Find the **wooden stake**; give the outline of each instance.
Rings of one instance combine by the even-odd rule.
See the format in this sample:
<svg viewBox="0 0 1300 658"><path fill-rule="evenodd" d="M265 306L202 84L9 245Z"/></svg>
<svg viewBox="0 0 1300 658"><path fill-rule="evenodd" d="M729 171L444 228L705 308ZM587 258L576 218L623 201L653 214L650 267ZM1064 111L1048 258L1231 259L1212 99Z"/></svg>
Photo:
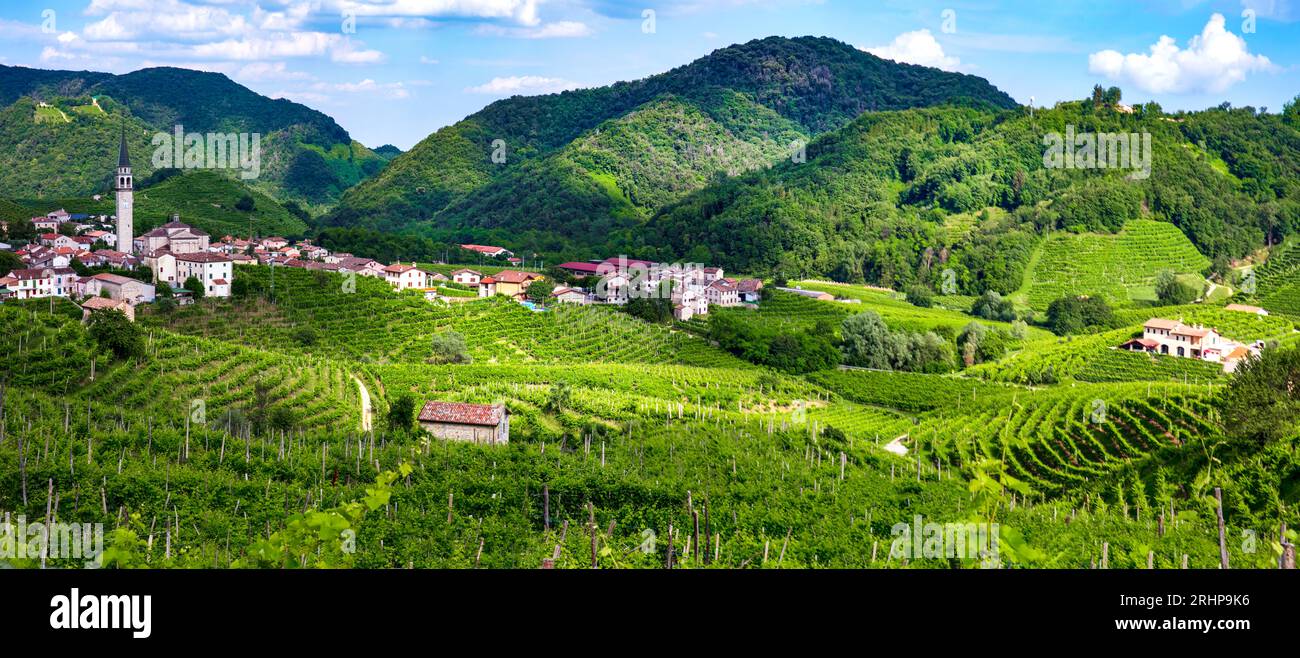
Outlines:
<svg viewBox="0 0 1300 658"><path fill-rule="evenodd" d="M1226 542L1226 535L1221 488L1216 487L1214 491L1217 507L1217 517L1219 537L1220 553L1220 568L1225 570L1229 568L1229 557Z"/></svg>

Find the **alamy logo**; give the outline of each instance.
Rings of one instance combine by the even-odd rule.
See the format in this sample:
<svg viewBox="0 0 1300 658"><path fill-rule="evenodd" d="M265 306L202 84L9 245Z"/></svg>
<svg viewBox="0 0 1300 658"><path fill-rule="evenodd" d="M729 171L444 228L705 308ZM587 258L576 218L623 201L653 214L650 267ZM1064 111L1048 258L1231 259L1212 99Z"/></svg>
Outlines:
<svg viewBox="0 0 1300 658"><path fill-rule="evenodd" d="M1128 169L1133 171L1131 178L1142 180L1150 177L1152 162L1151 133L1075 133L1075 125L1069 124L1064 135L1055 132L1046 134L1043 139L1044 150L1043 165L1049 169Z"/></svg>
<svg viewBox="0 0 1300 658"><path fill-rule="evenodd" d="M176 125L173 133L157 132L150 141L155 148L151 161L155 169L169 168L186 169L238 169L243 180L255 179L260 175L261 133L186 133L181 125Z"/></svg>
<svg viewBox="0 0 1300 658"><path fill-rule="evenodd" d="M0 524L0 560L35 560L43 557L49 559L72 559L85 560L84 566L97 569L101 563L104 541L104 524L81 524L56 522L48 524L38 522L27 524L25 515L17 515L13 524L7 520Z"/></svg>
<svg viewBox="0 0 1300 658"><path fill-rule="evenodd" d="M983 568L997 568L999 564L999 523L925 523L922 515L915 515L912 524L898 523L891 527L891 536L895 537L891 547L891 557L898 559L938 559L951 558L980 560Z"/></svg>
<svg viewBox="0 0 1300 658"><path fill-rule="evenodd" d="M77 588L72 588L69 595L55 595L50 602L50 607L54 609L50 616L51 629L129 629L137 640L151 636L151 595L81 595Z"/></svg>

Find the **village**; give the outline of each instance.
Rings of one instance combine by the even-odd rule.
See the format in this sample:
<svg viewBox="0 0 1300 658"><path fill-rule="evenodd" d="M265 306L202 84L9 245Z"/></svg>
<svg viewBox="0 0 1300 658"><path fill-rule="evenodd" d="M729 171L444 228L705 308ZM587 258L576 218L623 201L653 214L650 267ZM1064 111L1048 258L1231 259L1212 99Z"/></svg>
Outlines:
<svg viewBox="0 0 1300 658"><path fill-rule="evenodd" d="M258 264L381 278L397 292L416 291L432 302L457 303L502 295L541 312L553 304L625 304L636 297L671 299L675 319L685 321L708 314L709 305L728 307L757 303L762 284L758 279L726 279L721 268L692 265L665 265L620 257L597 261L564 263L555 270L588 283L582 287L549 283L545 296L528 295L534 283L547 281L547 275L516 269L524 262L504 247L463 243L460 248L499 265L491 275L466 267L444 274L414 263L384 263L347 253L333 253L307 239L293 241L277 236L239 238L228 234L214 241L208 233L182 222L177 214L164 224L137 236L134 232L134 176L124 135L115 172L116 215L94 217L59 209L31 219L37 237L30 245L0 245L0 249L12 250L26 266L0 278L0 300L62 297L78 301L86 312L108 309L120 310L133 320L136 305L154 302L161 294L187 305L197 297L229 298L238 266ZM78 275L89 268L106 269L131 275L108 272Z"/></svg>

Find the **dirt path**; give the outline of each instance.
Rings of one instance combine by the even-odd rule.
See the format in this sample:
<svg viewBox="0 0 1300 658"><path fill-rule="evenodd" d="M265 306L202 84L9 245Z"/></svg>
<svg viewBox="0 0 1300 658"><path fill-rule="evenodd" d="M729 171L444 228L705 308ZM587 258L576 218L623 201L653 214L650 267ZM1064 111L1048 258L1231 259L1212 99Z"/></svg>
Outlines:
<svg viewBox="0 0 1300 658"><path fill-rule="evenodd" d="M369 391L363 382L356 375L352 375L353 380L355 381L359 389L361 400L361 431L371 431L373 427L373 412L370 395Z"/></svg>
<svg viewBox="0 0 1300 658"><path fill-rule="evenodd" d="M901 442L908 437L907 433L896 438L885 446L884 445L884 450L902 456L906 456L908 452L907 447Z"/></svg>

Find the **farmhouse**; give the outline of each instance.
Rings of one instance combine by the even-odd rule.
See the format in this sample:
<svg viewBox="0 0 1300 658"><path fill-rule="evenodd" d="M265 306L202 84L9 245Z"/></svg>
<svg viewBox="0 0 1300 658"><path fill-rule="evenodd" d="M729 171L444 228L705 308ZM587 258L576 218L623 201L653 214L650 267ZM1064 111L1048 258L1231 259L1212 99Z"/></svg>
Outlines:
<svg viewBox="0 0 1300 658"><path fill-rule="evenodd" d="M451 273L453 281L458 284L469 286L477 286L483 277L481 273L468 269L458 269Z"/></svg>
<svg viewBox="0 0 1300 658"><path fill-rule="evenodd" d="M534 273L514 270L504 270L495 275L495 294L522 300L529 285L535 281L545 279L542 275Z"/></svg>
<svg viewBox="0 0 1300 658"><path fill-rule="evenodd" d="M102 273L83 279L82 286L83 294L88 297L98 297L105 293L112 300L123 301L133 306L140 303L146 303L154 301L155 295L155 287L141 281L119 275L107 273Z"/></svg>
<svg viewBox="0 0 1300 658"><path fill-rule="evenodd" d="M398 291L413 289L423 289L428 287L428 274L419 268L415 264L405 265L398 263L384 268L384 274L386 281Z"/></svg>
<svg viewBox="0 0 1300 658"><path fill-rule="evenodd" d="M504 255L510 256L514 254L510 251L501 247L493 246L469 244L462 244L460 248L470 251L485 255L486 256L495 258Z"/></svg>
<svg viewBox="0 0 1300 658"><path fill-rule="evenodd" d="M99 297L92 297L82 302L81 307L83 310L83 322L88 321L92 313L98 311L114 310L122 312L130 321L134 322L135 316L134 307L129 303L123 300L117 300Z"/></svg>
<svg viewBox="0 0 1300 658"><path fill-rule="evenodd" d="M550 297L556 302L561 303L568 303L584 305L588 303L588 299L586 293L580 289L564 287L554 289Z"/></svg>
<svg viewBox="0 0 1300 658"><path fill-rule="evenodd" d="M1180 321L1154 318L1144 324L1143 337L1128 341L1122 345L1121 349L1194 359L1223 364L1225 372L1233 372L1241 359L1258 354L1262 348L1262 341L1249 345L1226 339L1213 329L1198 325L1187 325Z"/></svg>
<svg viewBox="0 0 1300 658"><path fill-rule="evenodd" d="M436 401L427 401L421 411L417 420L421 428L440 439L464 441L492 445L509 443L509 413L504 404L487 405Z"/></svg>
<svg viewBox="0 0 1300 658"><path fill-rule="evenodd" d="M745 279L740 281L737 285L740 301L744 303L756 303L760 301L761 297L761 291L763 287L763 282L758 279Z"/></svg>

